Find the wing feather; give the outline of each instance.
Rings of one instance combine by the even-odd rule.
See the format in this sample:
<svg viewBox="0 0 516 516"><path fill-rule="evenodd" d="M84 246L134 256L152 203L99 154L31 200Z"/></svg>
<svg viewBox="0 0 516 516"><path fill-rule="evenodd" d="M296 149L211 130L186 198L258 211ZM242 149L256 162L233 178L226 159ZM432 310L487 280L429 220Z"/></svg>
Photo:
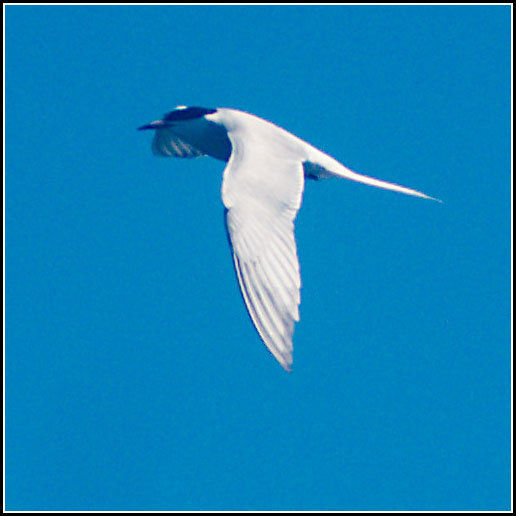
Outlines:
<svg viewBox="0 0 516 516"><path fill-rule="evenodd" d="M163 128L156 129L152 143L152 151L154 155L168 157L173 157L192 158L205 155L203 153L193 146L187 143L171 130L165 127Z"/></svg>
<svg viewBox="0 0 516 516"><path fill-rule="evenodd" d="M243 271L236 255L234 255L234 261L241 290L248 311L257 331L264 342L275 342L278 344L269 348L272 354L287 370L291 361L289 363L289 354L285 347L281 345L282 339L278 335L271 325L268 313L265 312L261 303L257 297L253 288L253 284L247 274Z"/></svg>
<svg viewBox="0 0 516 516"><path fill-rule="evenodd" d="M258 333L272 354L285 369L290 370L292 359L294 324L299 318L300 289L301 285L299 265L294 235L294 220L300 206L304 182L302 162L280 158L281 152L271 156L254 143L245 146L242 138L228 131L233 151L225 171L222 188L223 200L226 207L226 225L231 246L237 278L247 310Z"/></svg>

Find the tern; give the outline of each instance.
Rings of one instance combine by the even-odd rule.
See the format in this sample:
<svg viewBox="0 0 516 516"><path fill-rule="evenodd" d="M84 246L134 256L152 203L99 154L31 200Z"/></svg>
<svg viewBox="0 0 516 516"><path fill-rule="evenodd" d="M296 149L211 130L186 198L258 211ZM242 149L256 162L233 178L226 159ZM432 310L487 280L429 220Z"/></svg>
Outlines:
<svg viewBox="0 0 516 516"><path fill-rule="evenodd" d="M318 179L339 177L422 198L437 200L418 191L353 172L330 156L287 131L257 116L234 109L178 106L160 119L143 126L138 130L155 130L151 148L155 155L165 157L193 158L207 155L227 163L224 170L221 192L224 206L226 228L240 290L250 317L261 339L283 368L290 372L292 361L294 324L299 320L299 312L301 279L294 234L294 221L301 204L305 178Z"/></svg>

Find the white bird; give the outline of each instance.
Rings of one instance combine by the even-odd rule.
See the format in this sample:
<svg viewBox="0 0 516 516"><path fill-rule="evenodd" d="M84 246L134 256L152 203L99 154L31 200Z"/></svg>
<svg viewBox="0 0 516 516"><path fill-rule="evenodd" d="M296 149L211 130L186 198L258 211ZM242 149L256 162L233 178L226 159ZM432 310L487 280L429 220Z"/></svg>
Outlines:
<svg viewBox="0 0 516 516"><path fill-rule="evenodd" d="M276 359L286 370L290 370L292 361L294 322L299 320L299 312L301 279L294 235L294 220L301 204L305 178L318 179L332 177L340 177L378 187L428 199L432 198L418 191L355 173L313 146L272 123L248 113L233 109L178 106L162 118L139 128L155 130L152 146L154 155L190 158L206 155L227 162L223 175L222 200L225 207L225 222L240 289L251 319L262 340Z"/></svg>

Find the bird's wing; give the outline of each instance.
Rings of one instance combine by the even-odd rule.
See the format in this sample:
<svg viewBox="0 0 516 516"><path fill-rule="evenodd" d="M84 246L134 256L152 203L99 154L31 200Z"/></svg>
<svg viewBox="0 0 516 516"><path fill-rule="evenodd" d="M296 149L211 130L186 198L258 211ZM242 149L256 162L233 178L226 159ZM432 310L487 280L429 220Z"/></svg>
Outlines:
<svg viewBox="0 0 516 516"><path fill-rule="evenodd" d="M261 338L274 356L286 370L290 370L292 358L294 322L299 320L300 286L300 273L294 234L294 220L300 206L304 184L304 175L301 161L288 160L269 155L267 149L252 141L244 143L244 137L228 132L233 150L224 172L222 196L226 211L226 227L232 250L235 268L240 288L249 314Z"/></svg>
<svg viewBox="0 0 516 516"><path fill-rule="evenodd" d="M152 143L152 151L156 156L173 157L192 158L202 156L205 154L196 148L183 140L169 128L162 128L156 129Z"/></svg>

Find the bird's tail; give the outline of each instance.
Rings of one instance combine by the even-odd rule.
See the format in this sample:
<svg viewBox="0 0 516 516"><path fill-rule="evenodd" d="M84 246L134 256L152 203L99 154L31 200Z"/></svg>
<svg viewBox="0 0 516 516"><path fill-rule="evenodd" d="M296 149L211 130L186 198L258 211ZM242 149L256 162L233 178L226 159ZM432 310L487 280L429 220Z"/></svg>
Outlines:
<svg viewBox="0 0 516 516"><path fill-rule="evenodd" d="M431 197L419 191L395 184L384 181L368 176L359 174L349 169L327 154L318 151L317 156L305 162L305 172L307 176L316 178L339 177L381 188L436 201L441 202L441 200Z"/></svg>

